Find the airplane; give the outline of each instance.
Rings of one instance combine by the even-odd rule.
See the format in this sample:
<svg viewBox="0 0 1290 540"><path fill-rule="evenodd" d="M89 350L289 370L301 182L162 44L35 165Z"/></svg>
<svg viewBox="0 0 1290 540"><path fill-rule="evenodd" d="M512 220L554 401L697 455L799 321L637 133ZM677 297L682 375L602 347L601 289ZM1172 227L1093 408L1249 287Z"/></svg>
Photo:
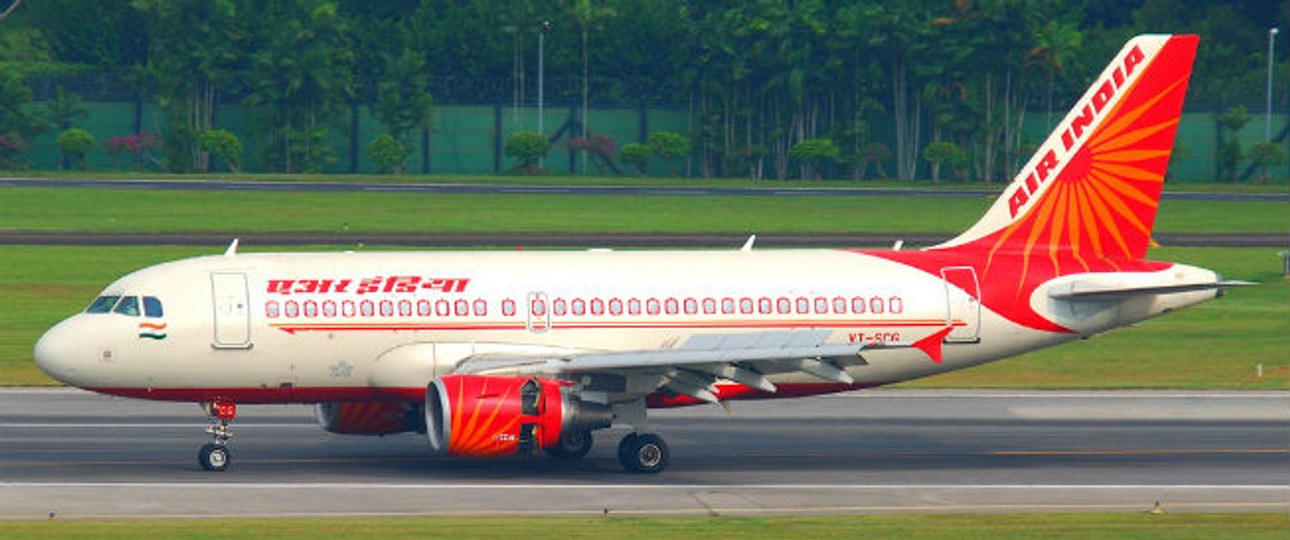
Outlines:
<svg viewBox="0 0 1290 540"><path fill-rule="evenodd" d="M225 253L170 262L138 270L107 286L87 308L49 329L35 345L34 359L49 376L70 385L115 396L200 403L209 418L211 441L200 448L197 460L204 470L225 471L232 461L228 443L238 404L315 403L318 424L331 433L361 435L424 432L430 454L475 457L547 454L560 459L582 459L592 448L592 432L614 426L631 427L618 446L618 460L628 473L660 473L672 460L665 439L650 430L649 408L814 395L868 388L944 373L1099 334L1217 297L1230 283L1211 270L1145 258L1198 41L1195 35L1142 35L1129 41L977 223L947 242L920 250L759 250L750 241L739 249L698 251L609 251L238 253L235 239Z"/></svg>

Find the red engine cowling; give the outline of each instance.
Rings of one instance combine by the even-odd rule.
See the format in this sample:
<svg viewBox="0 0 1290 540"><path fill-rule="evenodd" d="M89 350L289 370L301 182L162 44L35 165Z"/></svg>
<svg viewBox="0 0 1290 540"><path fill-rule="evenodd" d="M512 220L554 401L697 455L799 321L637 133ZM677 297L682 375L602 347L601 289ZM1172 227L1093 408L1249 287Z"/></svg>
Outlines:
<svg viewBox="0 0 1290 540"><path fill-rule="evenodd" d="M424 430L423 417L418 406L397 402L330 402L318 404L316 408L316 418L319 425L325 430L332 433L354 435L383 435Z"/></svg>
<svg viewBox="0 0 1290 540"><path fill-rule="evenodd" d="M433 380L427 388L425 411L426 430L433 453L466 456L499 456L534 453L557 444L561 434L572 430L587 431L608 427L612 422L612 413L607 405L583 401L565 391L567 383L548 379L470 375L449 375Z"/></svg>

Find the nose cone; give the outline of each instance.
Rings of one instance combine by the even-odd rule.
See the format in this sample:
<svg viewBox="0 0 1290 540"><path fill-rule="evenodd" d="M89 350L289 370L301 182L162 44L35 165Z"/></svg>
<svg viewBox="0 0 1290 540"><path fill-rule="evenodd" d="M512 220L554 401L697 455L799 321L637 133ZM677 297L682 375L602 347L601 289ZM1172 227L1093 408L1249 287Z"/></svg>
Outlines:
<svg viewBox="0 0 1290 540"><path fill-rule="evenodd" d="M82 350L77 345L76 337L69 327L73 325L72 319L67 319L56 325L45 333L37 342L34 348L34 359L37 365L46 373L58 381L75 385L78 378L78 365L89 360L81 357L77 350Z"/></svg>

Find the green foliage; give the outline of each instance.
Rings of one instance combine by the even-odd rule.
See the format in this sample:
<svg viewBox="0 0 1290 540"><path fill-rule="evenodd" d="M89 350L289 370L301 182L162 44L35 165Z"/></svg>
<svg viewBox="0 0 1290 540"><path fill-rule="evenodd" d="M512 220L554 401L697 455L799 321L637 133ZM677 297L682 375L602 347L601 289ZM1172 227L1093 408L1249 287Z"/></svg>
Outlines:
<svg viewBox="0 0 1290 540"><path fill-rule="evenodd" d="M939 173L942 166L947 166L956 177L964 171L968 163L968 154L956 144L949 142L938 142L927 145L923 150L921 158L931 164L932 178L933 183L939 183Z"/></svg>
<svg viewBox="0 0 1290 540"><path fill-rule="evenodd" d="M415 128L428 129L433 128L433 96L427 91L428 83L428 75L424 56L412 49L406 49L396 55L390 54L384 57L384 77L378 85L375 112L394 138L404 140L406 132Z"/></svg>
<svg viewBox="0 0 1290 540"><path fill-rule="evenodd" d="M550 145L544 136L535 132L522 131L515 133L506 139L504 146L505 155L518 159L520 163L517 169L521 174L529 175L542 174L542 170L539 164L539 160L547 155Z"/></svg>
<svg viewBox="0 0 1290 540"><path fill-rule="evenodd" d="M368 156L378 164L381 173L386 174L390 173L397 174L403 174L406 161L412 150L393 134L387 133L375 139L368 147Z"/></svg>
<svg viewBox="0 0 1290 540"><path fill-rule="evenodd" d="M825 138L805 139L792 147L789 153L790 158L801 165L802 171L802 179L813 179L818 177L822 167L839 161L841 157L841 152L832 139Z"/></svg>
<svg viewBox="0 0 1290 540"><path fill-rule="evenodd" d="M94 148L96 143L95 139L88 131L77 128L62 130L57 137L57 143L60 150L69 162L83 169L89 169L90 165L87 154Z"/></svg>
<svg viewBox="0 0 1290 540"><path fill-rule="evenodd" d="M1250 148L1248 157L1254 166L1260 169L1261 173L1260 179L1263 183L1269 180L1268 168L1284 164L1286 157L1282 147L1279 143L1266 142L1262 142L1254 145Z"/></svg>
<svg viewBox="0 0 1290 540"><path fill-rule="evenodd" d="M199 148L224 161L233 174L240 173L240 162L244 147L242 142L234 133L221 129L205 130L198 134L197 141Z"/></svg>
<svg viewBox="0 0 1290 540"><path fill-rule="evenodd" d="M648 134L647 143L651 148L656 156L662 159L669 159L685 157L689 155L691 151L691 142L689 138L678 133L667 131L659 131Z"/></svg>
<svg viewBox="0 0 1290 540"><path fill-rule="evenodd" d="M77 94L67 92L61 84L56 90L55 97L45 103L45 117L50 124L60 129L69 129L73 123L86 119L89 115L83 104L81 97Z"/></svg>
<svg viewBox="0 0 1290 540"><path fill-rule="evenodd" d="M10 63L0 63L0 134L16 135L28 141L45 130L46 124L32 109L32 92L25 82L20 70Z"/></svg>
<svg viewBox="0 0 1290 540"><path fill-rule="evenodd" d="M647 144L633 142L624 144L620 148L618 152L619 159L624 163L631 166L636 169L639 174L643 176L647 174L649 161L653 154L653 149Z"/></svg>

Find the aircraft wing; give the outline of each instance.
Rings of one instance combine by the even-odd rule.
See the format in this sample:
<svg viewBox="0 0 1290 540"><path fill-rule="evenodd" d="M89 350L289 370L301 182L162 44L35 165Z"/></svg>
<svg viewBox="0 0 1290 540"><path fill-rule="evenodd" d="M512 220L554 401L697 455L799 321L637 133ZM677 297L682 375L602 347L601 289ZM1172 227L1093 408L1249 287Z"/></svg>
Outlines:
<svg viewBox="0 0 1290 540"><path fill-rule="evenodd" d="M457 372L479 374L502 373L574 377L602 374L621 379L622 385L611 385L620 394L649 394L661 389L715 403L714 386L718 380L727 380L769 392L775 392L776 388L765 375L795 372L802 372L828 382L850 384L855 381L844 369L850 366L867 364L861 353L867 351L917 347L938 363L941 359L941 341L951 328L947 327L918 341L827 343L829 330L772 331L749 334L699 334L675 348L627 351L566 351L560 354L515 355L509 354L487 354L469 358L459 365Z"/></svg>

